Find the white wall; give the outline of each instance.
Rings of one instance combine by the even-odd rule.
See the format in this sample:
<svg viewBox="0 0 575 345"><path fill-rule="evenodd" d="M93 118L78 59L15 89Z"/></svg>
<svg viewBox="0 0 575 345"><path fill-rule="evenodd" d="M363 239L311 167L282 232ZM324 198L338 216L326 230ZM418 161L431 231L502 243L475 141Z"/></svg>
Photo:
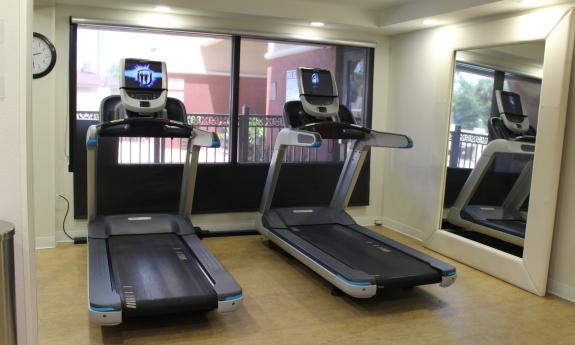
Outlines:
<svg viewBox="0 0 575 345"><path fill-rule="evenodd" d="M444 150L448 126L448 114L437 117L438 109L445 109L448 103L449 80L451 64L444 61L450 61L450 49L436 49L450 41L450 31L442 29L434 29L393 36L390 43L390 66L387 111L389 115L385 128L390 131L404 133L412 137L415 146L410 150L393 150L388 153L384 168L383 181L383 204L382 212L384 224L419 239L423 239L438 227L438 205L441 198L440 189L443 170Z"/></svg>
<svg viewBox="0 0 575 345"><path fill-rule="evenodd" d="M444 47L464 32L453 26L409 33L392 37L390 44L390 79L388 111L389 119L387 129L411 134L416 146L408 152L395 151L389 155L384 170L383 218L385 224L423 240L437 229L440 221L439 213L442 207L442 185L449 118L449 94L453 64L450 49ZM575 276L572 263L575 259L575 253L572 249L575 245L574 216L572 211L575 200L575 149L573 137L575 133L575 97L571 97L565 136L562 174L556 219L554 247L550 266L549 291L575 301ZM573 74L572 85L575 80Z"/></svg>
<svg viewBox="0 0 575 345"><path fill-rule="evenodd" d="M575 203L575 84L575 63L571 76L571 85L567 117L567 121L565 129L564 147L561 176L558 199L555 228L549 275L549 282L548 291L575 302L575 271L573 263L575 260L575 214L573 210Z"/></svg>
<svg viewBox="0 0 575 345"><path fill-rule="evenodd" d="M57 226L55 215L56 200L55 175L55 127L55 76L53 72L44 77L33 80L32 85L33 96L32 121L33 162L37 167L34 171L34 188L33 193L34 211L34 231L36 236L37 248L53 247L55 243L54 230ZM33 26L34 31L42 34L52 41L54 40L55 22L55 11L54 6L34 9ZM57 59L67 59L67 56L58 56ZM59 153L63 154L65 148L62 147ZM65 118L65 113L60 115Z"/></svg>
<svg viewBox="0 0 575 345"><path fill-rule="evenodd" d="M62 194L72 201L73 195L72 174L67 171L68 159L65 153L67 149L68 87L69 21L70 16L85 18L104 18L110 20L145 20L148 24L155 21L166 26L175 24L204 29L274 33L279 35L288 34L302 36L322 36L332 39L377 42L375 65L373 127L377 129L385 129L385 106L387 97L385 81L388 73L388 39L379 35L318 29L282 24L264 19L218 18L169 15L157 15L141 12L66 6L56 6L53 13L49 8L35 9L36 25L50 37L51 24L54 29L54 42L59 56L55 69L48 79L34 84L34 90L45 95L34 99L34 108L46 115L35 114L35 117L45 116L42 127L37 126L41 142L46 141L46 147L40 147L45 155L39 153L37 157L42 171L54 171L53 175L49 173L35 175L37 184L55 186L55 191L47 187L37 191L38 201L47 212L37 215L44 225L36 227L39 242L47 246L54 237L57 241L67 240L61 231L61 224L65 210L65 203L58 199L54 199L56 194ZM353 207L351 212L361 224L371 224L379 217L382 206L382 187L383 161L386 153L377 149L372 155L371 174L371 194L369 207ZM202 215L194 216L194 223L212 230L239 229L254 229L255 213L237 213L233 214ZM70 215L65 227L75 236L86 234L86 221L75 221ZM54 111L50 116L49 93L53 91ZM55 163L48 160L42 157L55 157ZM54 22L48 23L53 14ZM51 210L55 210L54 216L50 215ZM73 208L69 213L73 216Z"/></svg>
<svg viewBox="0 0 575 345"><path fill-rule="evenodd" d="M15 253L17 314L19 344L33 344L37 343L36 324L35 276L33 227L31 196L32 184L31 175L32 169L30 113L31 107L31 59L30 46L32 31L32 12L30 0L7 0L2 2L2 9L0 14L0 162L0 218L16 224Z"/></svg>

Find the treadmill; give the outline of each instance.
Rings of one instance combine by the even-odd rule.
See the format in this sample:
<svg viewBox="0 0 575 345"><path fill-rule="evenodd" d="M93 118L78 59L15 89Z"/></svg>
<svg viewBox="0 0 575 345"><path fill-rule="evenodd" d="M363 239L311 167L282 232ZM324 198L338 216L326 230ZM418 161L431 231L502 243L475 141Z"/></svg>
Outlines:
<svg viewBox="0 0 575 345"><path fill-rule="evenodd" d="M535 150L535 130L530 126L528 116L523 113L520 94L497 90L496 95L496 101L500 116L491 118L489 124L490 136L494 139L487 145L447 215L447 222L466 231L474 231L522 247L524 243L527 217L527 207L530 191L533 161ZM501 190L504 199L487 202L476 198L477 191L490 186L495 179L507 179L509 188Z"/></svg>
<svg viewBox="0 0 575 345"><path fill-rule="evenodd" d="M190 219L200 147L219 147L220 143L216 134L195 128L187 123L187 115L183 103L176 99L167 97L167 75L165 62L130 59L123 59L120 63L120 96L108 96L101 103L99 124L90 126L87 135L88 235L88 308L91 322L107 326L120 324L124 318L184 312L216 310L223 312L237 309L242 304L242 289L200 240ZM131 137L184 138L188 139L187 153L183 171L178 213L171 214L155 213L109 215L100 214L97 209L98 173L101 168L97 162L99 140L104 137Z"/></svg>
<svg viewBox="0 0 575 345"><path fill-rule="evenodd" d="M267 239L287 252L332 284L332 293L337 295L340 291L356 298L369 298L375 296L379 287L408 287L437 283L444 287L450 286L456 279L455 267L386 237L357 224L345 210L370 147L411 148L412 140L404 135L378 132L355 124L353 116L345 106L340 105L334 77L330 70L299 68L297 72L300 100L287 102L284 106L284 121L286 128L282 129L276 140L270 168L268 173L258 217L258 231ZM272 200L287 146L320 147L323 139L351 140L351 145L329 207L306 207L272 208Z"/></svg>

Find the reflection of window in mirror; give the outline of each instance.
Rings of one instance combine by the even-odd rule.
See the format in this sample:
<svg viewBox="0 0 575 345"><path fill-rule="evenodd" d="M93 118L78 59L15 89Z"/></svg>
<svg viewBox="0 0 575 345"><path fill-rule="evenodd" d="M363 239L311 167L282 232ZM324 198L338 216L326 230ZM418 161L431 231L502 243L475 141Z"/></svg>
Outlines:
<svg viewBox="0 0 575 345"><path fill-rule="evenodd" d="M494 70L478 66L457 62L453 88L452 111L448 159L448 167L460 167L473 168L476 162L488 140L488 129L487 124L491 114L492 101L494 85Z"/></svg>
<svg viewBox="0 0 575 345"><path fill-rule="evenodd" d="M517 256L522 256L529 200L533 156L535 149L535 135L539 111L544 43L533 43L495 47L457 52L452 94L452 109L449 135L444 206L443 228L448 231Z"/></svg>

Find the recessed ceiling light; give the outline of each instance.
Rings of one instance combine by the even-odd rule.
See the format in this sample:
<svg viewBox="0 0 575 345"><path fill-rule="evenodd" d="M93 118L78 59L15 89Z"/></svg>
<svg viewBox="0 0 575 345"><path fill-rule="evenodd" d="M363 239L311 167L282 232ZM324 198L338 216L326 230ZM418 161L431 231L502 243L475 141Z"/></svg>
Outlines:
<svg viewBox="0 0 575 345"><path fill-rule="evenodd" d="M427 19L423 21L423 25L428 26L437 26L443 24L440 21L432 19Z"/></svg>
<svg viewBox="0 0 575 345"><path fill-rule="evenodd" d="M325 23L317 21L313 21L315 22L311 22L310 25L316 27L322 27L326 24Z"/></svg>
<svg viewBox="0 0 575 345"><path fill-rule="evenodd" d="M167 6L164 6L160 5L155 7L155 11L160 12L165 12L163 13L171 12L171 8Z"/></svg>

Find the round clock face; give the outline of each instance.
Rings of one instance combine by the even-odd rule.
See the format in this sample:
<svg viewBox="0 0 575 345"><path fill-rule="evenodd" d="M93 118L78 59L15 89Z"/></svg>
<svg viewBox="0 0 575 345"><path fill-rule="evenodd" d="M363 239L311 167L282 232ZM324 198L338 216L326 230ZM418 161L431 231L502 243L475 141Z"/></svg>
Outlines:
<svg viewBox="0 0 575 345"><path fill-rule="evenodd" d="M44 76L48 74L53 68L55 64L56 60L56 51L54 47L50 41L44 36L38 33L34 33L32 45L32 69L34 78L39 78Z"/></svg>

